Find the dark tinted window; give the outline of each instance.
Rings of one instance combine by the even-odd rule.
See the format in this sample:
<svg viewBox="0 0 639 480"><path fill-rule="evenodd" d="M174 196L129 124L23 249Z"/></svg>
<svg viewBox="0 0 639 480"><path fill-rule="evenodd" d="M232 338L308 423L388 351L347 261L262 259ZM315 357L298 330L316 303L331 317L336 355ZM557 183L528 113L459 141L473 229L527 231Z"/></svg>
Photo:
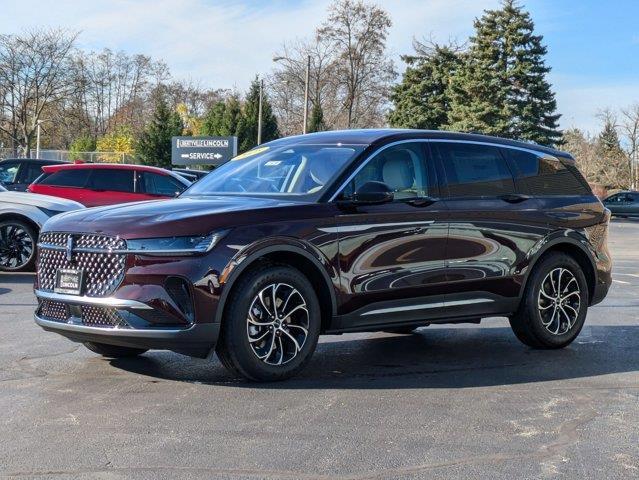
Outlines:
<svg viewBox="0 0 639 480"><path fill-rule="evenodd" d="M395 199L409 199L429 195L428 186L432 183L432 175L425 167L423 144L419 143L404 143L384 149L368 162L345 188L342 196L349 197L361 186L370 181L383 182L395 192Z"/></svg>
<svg viewBox="0 0 639 480"><path fill-rule="evenodd" d="M513 149L502 149L505 156L510 160L516 175L518 185L521 190L534 195L580 195L590 193L581 179L581 175L575 167L565 165L557 159L549 157L540 156L531 152Z"/></svg>
<svg viewBox="0 0 639 480"><path fill-rule="evenodd" d="M133 176L134 172L133 170L116 169L93 169L91 177L90 188L94 190L116 191L123 192L133 192L134 190Z"/></svg>
<svg viewBox="0 0 639 480"><path fill-rule="evenodd" d="M60 170L49 175L42 179L41 184L48 185L66 187L85 187L87 183L90 172L89 170L77 169L69 170Z"/></svg>
<svg viewBox="0 0 639 480"><path fill-rule="evenodd" d="M450 196L456 197L493 196L511 193L515 191L513 179L506 162L500 153L498 148L486 145L459 143L445 143L433 142L432 146L435 156L440 159L444 167Z"/></svg>
<svg viewBox="0 0 639 480"><path fill-rule="evenodd" d="M143 192L154 195L173 196L184 191L186 187L181 183L169 176L146 172L141 172L141 181L142 183L141 188Z"/></svg>
<svg viewBox="0 0 639 480"><path fill-rule="evenodd" d="M23 164L20 174L20 182L24 183L29 184L31 183L43 173L42 169L42 165L38 163L36 164L30 163L26 163L28 164Z"/></svg>

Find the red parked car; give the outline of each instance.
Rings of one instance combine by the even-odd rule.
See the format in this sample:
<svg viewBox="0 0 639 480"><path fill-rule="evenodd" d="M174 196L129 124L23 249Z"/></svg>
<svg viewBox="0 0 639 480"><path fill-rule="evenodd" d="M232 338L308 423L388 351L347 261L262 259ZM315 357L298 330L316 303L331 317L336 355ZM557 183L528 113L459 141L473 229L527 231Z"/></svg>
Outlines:
<svg viewBox="0 0 639 480"><path fill-rule="evenodd" d="M89 207L109 205L123 203L175 197L185 190L191 182L172 172L157 167L120 164L68 164L47 166L41 167L44 173L27 188L30 192L71 199Z"/></svg>

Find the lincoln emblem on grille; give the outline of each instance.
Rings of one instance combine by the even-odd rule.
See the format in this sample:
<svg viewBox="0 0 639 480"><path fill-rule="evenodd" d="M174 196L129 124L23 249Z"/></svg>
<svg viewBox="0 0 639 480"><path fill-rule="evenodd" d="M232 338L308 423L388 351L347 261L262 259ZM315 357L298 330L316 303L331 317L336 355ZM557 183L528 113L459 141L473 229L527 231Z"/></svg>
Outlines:
<svg viewBox="0 0 639 480"><path fill-rule="evenodd" d="M66 250L66 257L67 261L71 262L72 261L74 242L74 238L71 234L67 237Z"/></svg>

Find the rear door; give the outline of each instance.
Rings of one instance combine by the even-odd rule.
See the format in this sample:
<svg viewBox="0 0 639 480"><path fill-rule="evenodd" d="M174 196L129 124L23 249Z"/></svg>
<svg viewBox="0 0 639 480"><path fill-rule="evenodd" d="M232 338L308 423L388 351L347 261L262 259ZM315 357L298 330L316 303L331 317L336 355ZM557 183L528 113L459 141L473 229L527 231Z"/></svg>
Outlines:
<svg viewBox="0 0 639 480"><path fill-rule="evenodd" d="M445 204L450 212L449 234L446 258L448 289L445 299L447 316L466 317L509 311L516 306L521 285L522 273L519 268L532 247L546 232L544 217L537 212L538 203L516 187L509 163L499 147L487 144L469 142L433 141L430 146L445 180Z"/></svg>
<svg viewBox="0 0 639 480"><path fill-rule="evenodd" d="M343 307L347 316L342 319L342 328L370 325L396 324L429 318L436 315L441 303L438 295L445 280L444 267L447 233L447 213L444 204L440 202L435 169L425 155L427 150L424 142L404 142L384 148L372 157L345 185L338 198L345 201L365 183L371 181L383 182L394 191L394 202L378 205L362 205L342 204L341 211L336 220L339 243L339 259L343 288Z"/></svg>
<svg viewBox="0 0 639 480"><path fill-rule="evenodd" d="M108 168L92 168L89 185L89 191L87 196L86 205L90 207L117 204L136 201L143 200L140 196L135 194L134 175L134 170L130 169Z"/></svg>

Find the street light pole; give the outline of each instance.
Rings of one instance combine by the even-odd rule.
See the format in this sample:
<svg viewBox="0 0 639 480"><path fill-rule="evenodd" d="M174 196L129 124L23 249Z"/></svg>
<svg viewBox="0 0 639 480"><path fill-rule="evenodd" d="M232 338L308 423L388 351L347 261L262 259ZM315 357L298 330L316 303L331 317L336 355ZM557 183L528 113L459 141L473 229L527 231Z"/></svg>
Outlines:
<svg viewBox="0 0 639 480"><path fill-rule="evenodd" d="M40 158L40 142L41 124L41 120L38 120L36 126L37 130L36 139L36 158Z"/></svg>
<svg viewBox="0 0 639 480"><path fill-rule="evenodd" d="M304 103L303 126L303 134L307 134L308 114L308 105L309 89L310 71L311 57L309 54L307 58L307 63L305 79L305 88Z"/></svg>
<svg viewBox="0 0 639 480"><path fill-rule="evenodd" d="M259 93L258 116L258 124L257 141L257 145L261 145L262 135L262 120L263 88L264 84L263 79L260 79Z"/></svg>

